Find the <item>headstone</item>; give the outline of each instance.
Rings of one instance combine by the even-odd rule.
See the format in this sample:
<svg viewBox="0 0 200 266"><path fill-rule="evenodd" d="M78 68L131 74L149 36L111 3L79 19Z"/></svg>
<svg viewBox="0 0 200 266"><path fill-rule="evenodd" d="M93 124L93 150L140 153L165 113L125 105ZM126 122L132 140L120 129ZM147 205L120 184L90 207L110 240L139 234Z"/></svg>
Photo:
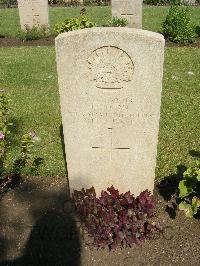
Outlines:
<svg viewBox="0 0 200 266"><path fill-rule="evenodd" d="M18 5L20 20L21 29L24 30L26 30L27 26L29 28L35 27L33 26L39 27L43 26L48 27L49 25L48 3L48 0L18 0Z"/></svg>
<svg viewBox="0 0 200 266"><path fill-rule="evenodd" d="M157 142L158 136L162 82L164 51L164 38L161 34L135 29L117 28L96 28L79 30L59 35L56 39L57 66L65 147L70 187L71 191L94 186L98 194L104 189L112 185L122 192L129 190L137 195L145 189L153 190L156 160Z"/></svg>
<svg viewBox="0 0 200 266"><path fill-rule="evenodd" d="M112 0L112 17L123 18L127 20L128 21L128 25L126 26L133 28L142 28L142 0Z"/></svg>

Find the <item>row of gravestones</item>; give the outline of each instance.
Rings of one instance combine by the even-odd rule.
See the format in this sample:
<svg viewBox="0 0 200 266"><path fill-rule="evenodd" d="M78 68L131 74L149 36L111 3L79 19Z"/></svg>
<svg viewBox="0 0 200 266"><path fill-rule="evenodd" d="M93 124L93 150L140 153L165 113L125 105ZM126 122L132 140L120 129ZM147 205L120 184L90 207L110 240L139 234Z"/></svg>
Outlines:
<svg viewBox="0 0 200 266"><path fill-rule="evenodd" d="M21 29L24 30L28 27L31 28L34 26L44 26L48 27L49 25L48 2L48 0L18 0L18 4L20 19ZM114 17L123 18L127 19L129 27L142 28L142 0L112 0L112 16ZM195 2L195 0L184 0L188 4L191 2L193 5Z"/></svg>
<svg viewBox="0 0 200 266"><path fill-rule="evenodd" d="M112 185L122 192L129 191L137 195L146 188L153 192L155 171L160 111L164 53L164 38L160 34L133 28L101 28L97 27L60 34L56 39L56 56L63 128L70 189L77 189L95 187L97 194L102 190ZM133 1L113 0L113 15L128 18L130 26L141 27L142 0ZM34 1L35 8L31 8L38 17L49 17L42 15L47 8L47 3L43 0ZM32 5L31 0L22 0L28 5ZM25 9L22 3L18 8ZM28 11L26 14L28 20Z"/></svg>
<svg viewBox="0 0 200 266"><path fill-rule="evenodd" d="M18 4L20 19L21 29L26 31L26 27L31 28L34 26L44 26L49 27L49 19L48 4L48 0L18 0ZM112 0L112 13L113 17L119 17L127 19L129 27L140 28L142 27L142 0L133 0L135 1L127 0Z"/></svg>

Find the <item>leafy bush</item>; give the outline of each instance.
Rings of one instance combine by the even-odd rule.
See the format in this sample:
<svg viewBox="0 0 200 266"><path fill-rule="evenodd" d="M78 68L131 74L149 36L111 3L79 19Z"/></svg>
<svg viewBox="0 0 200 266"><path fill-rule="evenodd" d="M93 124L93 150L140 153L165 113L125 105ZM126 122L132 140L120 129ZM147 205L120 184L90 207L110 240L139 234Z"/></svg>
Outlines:
<svg viewBox="0 0 200 266"><path fill-rule="evenodd" d="M179 183L179 196L181 200L183 200L179 205L179 209L185 211L186 216L188 217L192 217L197 213L200 208L200 161L196 161L194 166L189 167L183 174L183 178Z"/></svg>
<svg viewBox="0 0 200 266"><path fill-rule="evenodd" d="M0 4L6 5L8 8L14 5L17 5L17 0L0 0Z"/></svg>
<svg viewBox="0 0 200 266"><path fill-rule="evenodd" d="M83 3L84 1L84 5L96 5L101 6L110 5L111 4L111 0L84 0Z"/></svg>
<svg viewBox="0 0 200 266"><path fill-rule="evenodd" d="M144 4L157 6L160 5L181 5L182 1L181 3L181 0L144 0Z"/></svg>
<svg viewBox="0 0 200 266"><path fill-rule="evenodd" d="M156 224L150 221L155 214L154 210L155 204L152 197L147 190L143 192L136 198L130 192L122 193L121 195L113 186L102 192L99 198L96 197L95 189L93 187L89 189L78 191L75 190L72 195L72 198L78 213L80 216L88 233L93 239L93 244L99 247L109 246L110 249L114 249L118 246L124 247L136 244L140 245L144 242L146 238L150 236L156 228Z"/></svg>
<svg viewBox="0 0 200 266"><path fill-rule="evenodd" d="M65 1L67 0L48 0L48 3L51 5L57 5L64 6L75 5L73 6L78 5L79 1L77 0Z"/></svg>
<svg viewBox="0 0 200 266"><path fill-rule="evenodd" d="M85 16L81 16L78 18L68 18L64 20L64 22L55 25L54 30L57 33L55 34L59 34L65 32L81 29L94 27L96 25L88 19L89 18Z"/></svg>
<svg viewBox="0 0 200 266"><path fill-rule="evenodd" d="M35 40L44 38L49 36L50 34L49 30L47 26L34 26L31 28L27 26L26 25L26 30L21 32L19 37L21 38L19 39L26 41L31 40Z"/></svg>
<svg viewBox="0 0 200 266"><path fill-rule="evenodd" d="M122 18L113 17L111 21L110 20L108 26L111 27L125 27L128 23L128 21L126 19Z"/></svg>
<svg viewBox="0 0 200 266"><path fill-rule="evenodd" d="M19 149L20 149L19 155L17 157L11 165L8 164L6 160L8 156L9 149L10 149L13 142L13 136L12 132L13 124L9 122L9 113L10 115L9 106L10 101L8 96L4 92L0 92L0 179L4 179L8 175L13 174L19 176L24 169L27 168L31 169L32 172L36 171L42 161L40 158L33 158L33 148L35 141L37 138L34 132L28 133L22 136Z"/></svg>
<svg viewBox="0 0 200 266"><path fill-rule="evenodd" d="M65 1L63 0L48 0L48 4L61 4L61 5L65 3Z"/></svg>
<svg viewBox="0 0 200 266"><path fill-rule="evenodd" d="M162 26L163 26L163 31L166 37L171 41L177 43L188 43L193 42L196 35L195 32L195 28L191 21L189 16L188 13L188 8L178 7L179 6L174 6L169 9L169 12Z"/></svg>

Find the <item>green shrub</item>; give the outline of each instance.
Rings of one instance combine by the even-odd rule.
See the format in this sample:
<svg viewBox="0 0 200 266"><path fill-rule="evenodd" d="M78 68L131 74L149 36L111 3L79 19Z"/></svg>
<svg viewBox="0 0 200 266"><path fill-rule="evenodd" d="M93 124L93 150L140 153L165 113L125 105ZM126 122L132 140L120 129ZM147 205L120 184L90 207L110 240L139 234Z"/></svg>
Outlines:
<svg viewBox="0 0 200 266"><path fill-rule="evenodd" d="M52 4L56 5L54 4L62 6L72 5L76 3L78 1L74 0L70 1L60 0L48 0L48 2L50 5L54 5Z"/></svg>
<svg viewBox="0 0 200 266"><path fill-rule="evenodd" d="M48 37L50 34L48 27L44 26L34 26L31 28L27 26L26 25L26 30L21 32L20 31L19 38L24 41L32 40L36 40Z"/></svg>
<svg viewBox="0 0 200 266"><path fill-rule="evenodd" d="M67 0L69 1L63 0L48 0L49 5L50 4L54 4L64 6L62 5L69 6L77 6L83 3L81 2L83 1L77 0ZM111 4L111 0L84 0L83 2L84 6L89 5L95 5L102 6L109 5Z"/></svg>
<svg viewBox="0 0 200 266"><path fill-rule="evenodd" d="M65 0L48 0L48 4L62 4L64 1Z"/></svg>
<svg viewBox="0 0 200 266"><path fill-rule="evenodd" d="M169 9L169 12L165 20L162 25L163 27L163 32L166 37L171 41L177 43L189 43L194 42L194 39L196 35L195 32L195 28L191 21L189 16L188 13L188 8L178 7L179 6L174 6Z"/></svg>
<svg viewBox="0 0 200 266"><path fill-rule="evenodd" d="M113 17L111 21L110 19L108 26L111 27L125 27L128 23L128 21L126 19L122 18Z"/></svg>
<svg viewBox="0 0 200 266"><path fill-rule="evenodd" d="M17 0L0 0L0 4L6 5L8 8L12 6L16 6L17 4Z"/></svg>
<svg viewBox="0 0 200 266"><path fill-rule="evenodd" d="M198 211L200 207L200 161L196 161L194 165L188 168L183 174L183 178L179 183L179 198L181 199L181 203L179 205L179 209L184 211L187 217L193 217Z"/></svg>
<svg viewBox="0 0 200 266"><path fill-rule="evenodd" d="M63 21L65 22L60 23L55 25L54 30L57 33L55 34L59 34L65 32L81 29L94 27L96 25L88 19L89 18L85 16L81 16L78 18L68 18Z"/></svg>
<svg viewBox="0 0 200 266"><path fill-rule="evenodd" d="M156 6L161 5L181 5L181 0L144 0L144 4L148 5L152 5Z"/></svg>
<svg viewBox="0 0 200 266"><path fill-rule="evenodd" d="M95 5L102 6L106 6L111 4L111 0L85 0L83 1L84 5Z"/></svg>

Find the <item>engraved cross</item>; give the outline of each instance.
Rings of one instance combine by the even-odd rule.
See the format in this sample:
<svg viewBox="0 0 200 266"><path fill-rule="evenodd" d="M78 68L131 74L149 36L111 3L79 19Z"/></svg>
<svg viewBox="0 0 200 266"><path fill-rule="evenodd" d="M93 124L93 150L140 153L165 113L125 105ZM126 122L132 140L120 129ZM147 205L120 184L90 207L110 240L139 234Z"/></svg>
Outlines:
<svg viewBox="0 0 200 266"><path fill-rule="evenodd" d="M113 151L120 150L130 150L130 147L113 147L113 133L112 129L114 128L108 128L108 129L110 133L110 143L109 147L103 147L97 146L93 146L92 149L99 150L103 150L101 149L106 150L108 150L110 153L110 158L112 161L112 155Z"/></svg>
<svg viewBox="0 0 200 266"><path fill-rule="evenodd" d="M131 13L122 13L121 16L133 16L135 14Z"/></svg>

